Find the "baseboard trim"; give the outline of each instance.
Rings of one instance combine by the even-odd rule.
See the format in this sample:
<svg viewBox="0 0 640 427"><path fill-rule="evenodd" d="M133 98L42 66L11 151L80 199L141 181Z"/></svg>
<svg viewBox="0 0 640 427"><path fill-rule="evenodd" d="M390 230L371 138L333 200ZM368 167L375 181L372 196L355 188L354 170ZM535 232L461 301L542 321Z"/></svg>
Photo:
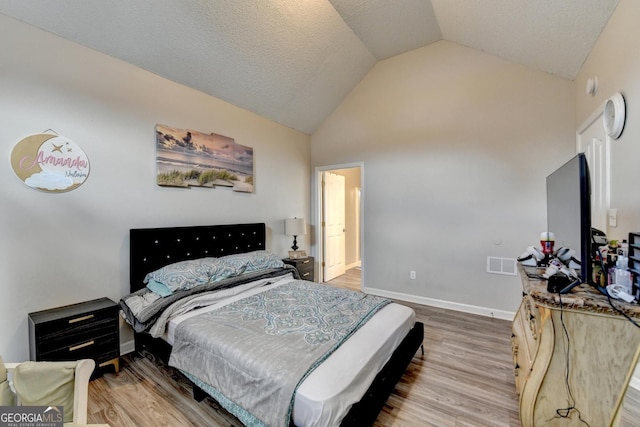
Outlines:
<svg viewBox="0 0 640 427"><path fill-rule="evenodd" d="M362 266L360 261L357 261L355 262L345 266L345 270L348 270L354 268Z"/></svg>
<svg viewBox="0 0 640 427"><path fill-rule="evenodd" d="M512 321L515 316L515 312L494 309L490 308L458 303L430 298L390 291L367 287L363 287L363 292L388 298L425 305L434 307L441 308L489 317Z"/></svg>
<svg viewBox="0 0 640 427"><path fill-rule="evenodd" d="M130 340L120 344L120 355L122 356L131 352L135 351L135 342L132 338L132 340Z"/></svg>

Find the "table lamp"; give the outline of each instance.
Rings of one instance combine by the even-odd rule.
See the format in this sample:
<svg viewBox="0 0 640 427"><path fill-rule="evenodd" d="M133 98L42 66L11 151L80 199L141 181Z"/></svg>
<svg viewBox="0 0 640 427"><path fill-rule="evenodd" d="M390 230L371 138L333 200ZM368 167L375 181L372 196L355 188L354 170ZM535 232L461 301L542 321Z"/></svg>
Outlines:
<svg viewBox="0 0 640 427"><path fill-rule="evenodd" d="M295 251L298 249L297 242L297 236L306 234L306 229L305 220L302 218L291 218L285 220L285 234L294 237L292 249Z"/></svg>

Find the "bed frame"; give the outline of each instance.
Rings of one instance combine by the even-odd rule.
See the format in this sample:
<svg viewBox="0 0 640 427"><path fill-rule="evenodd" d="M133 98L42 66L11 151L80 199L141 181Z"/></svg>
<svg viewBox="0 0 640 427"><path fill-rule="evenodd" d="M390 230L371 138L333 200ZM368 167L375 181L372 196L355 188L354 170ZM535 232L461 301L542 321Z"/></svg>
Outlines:
<svg viewBox="0 0 640 427"><path fill-rule="evenodd" d="M216 257L265 249L266 239L266 228L264 223L160 228L130 229L130 291L134 292L144 287L143 280L146 274L168 264L185 260L206 257ZM360 402L354 404L343 420L340 426L365 426L372 425L417 351L422 345L424 334L424 325L420 322L416 322L389 360L378 374ZM171 349L170 345L161 339L157 339L143 333L135 333L135 345L137 351L146 350L167 362ZM207 397L206 393L194 385L194 397L199 401Z"/></svg>

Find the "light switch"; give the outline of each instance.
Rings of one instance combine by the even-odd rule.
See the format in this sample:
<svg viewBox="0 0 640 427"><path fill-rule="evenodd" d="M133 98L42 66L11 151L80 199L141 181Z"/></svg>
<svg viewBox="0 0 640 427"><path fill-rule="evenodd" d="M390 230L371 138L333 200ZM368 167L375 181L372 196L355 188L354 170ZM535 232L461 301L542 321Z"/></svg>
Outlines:
<svg viewBox="0 0 640 427"><path fill-rule="evenodd" d="M611 227L616 227L617 225L617 209L609 209L608 212L608 225Z"/></svg>

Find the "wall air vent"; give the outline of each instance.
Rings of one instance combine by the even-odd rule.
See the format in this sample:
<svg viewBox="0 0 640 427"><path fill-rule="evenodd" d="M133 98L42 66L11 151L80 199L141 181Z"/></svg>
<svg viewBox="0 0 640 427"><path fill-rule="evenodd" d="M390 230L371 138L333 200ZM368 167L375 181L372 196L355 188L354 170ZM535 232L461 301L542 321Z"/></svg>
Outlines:
<svg viewBox="0 0 640 427"><path fill-rule="evenodd" d="M510 258L506 258L487 256L487 273L509 275L517 276L517 263L516 259Z"/></svg>

